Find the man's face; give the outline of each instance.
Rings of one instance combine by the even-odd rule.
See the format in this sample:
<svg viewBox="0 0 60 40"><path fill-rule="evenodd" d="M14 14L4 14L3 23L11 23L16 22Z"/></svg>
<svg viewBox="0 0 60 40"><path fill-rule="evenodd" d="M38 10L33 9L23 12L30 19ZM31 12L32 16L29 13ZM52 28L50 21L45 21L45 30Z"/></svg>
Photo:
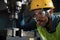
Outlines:
<svg viewBox="0 0 60 40"><path fill-rule="evenodd" d="M44 26L47 24L48 20L48 16L44 14L46 13L45 12L41 10L34 10L34 17L37 23L38 24L43 27Z"/></svg>

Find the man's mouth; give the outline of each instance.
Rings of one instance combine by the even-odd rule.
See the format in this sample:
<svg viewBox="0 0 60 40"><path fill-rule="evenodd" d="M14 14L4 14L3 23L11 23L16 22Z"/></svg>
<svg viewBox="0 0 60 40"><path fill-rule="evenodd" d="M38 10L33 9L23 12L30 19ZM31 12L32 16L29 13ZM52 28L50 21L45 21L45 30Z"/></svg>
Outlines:
<svg viewBox="0 0 60 40"><path fill-rule="evenodd" d="M36 20L39 22L44 22L44 20Z"/></svg>
<svg viewBox="0 0 60 40"><path fill-rule="evenodd" d="M37 20L37 23L40 25L44 25L44 22L46 21L42 20Z"/></svg>

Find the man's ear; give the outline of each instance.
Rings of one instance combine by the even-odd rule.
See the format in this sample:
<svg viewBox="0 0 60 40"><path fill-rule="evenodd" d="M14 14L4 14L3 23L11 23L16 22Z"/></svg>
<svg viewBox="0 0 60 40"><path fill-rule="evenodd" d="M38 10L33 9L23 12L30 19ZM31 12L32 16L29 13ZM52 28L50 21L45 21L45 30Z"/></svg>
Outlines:
<svg viewBox="0 0 60 40"><path fill-rule="evenodd" d="M53 14L54 10L55 9L51 9L49 13L50 13L50 16Z"/></svg>

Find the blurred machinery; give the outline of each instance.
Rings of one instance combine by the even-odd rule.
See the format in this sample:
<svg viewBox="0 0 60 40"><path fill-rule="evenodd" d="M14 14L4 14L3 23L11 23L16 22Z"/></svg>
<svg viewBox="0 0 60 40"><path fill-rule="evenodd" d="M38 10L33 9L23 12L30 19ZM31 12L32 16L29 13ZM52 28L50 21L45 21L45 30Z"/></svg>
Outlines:
<svg viewBox="0 0 60 40"><path fill-rule="evenodd" d="M24 19L22 17L25 14L23 13L28 5L28 6L31 0L3 0L5 4L8 5L6 6L8 10L8 14L9 14L9 24L8 27L1 30L7 30L6 40L40 40L39 38L37 39L37 36L36 36L37 34L36 34L36 31L33 31L33 30L32 31L27 30L27 31L24 31L24 29L21 29L21 28L17 28L17 25L16 24L19 19L19 18ZM25 25L22 22L23 26ZM18 35L16 33L18 33ZM39 34L38 37L39 37ZM20 31L18 32L18 31ZM20 32L20 33L19 33Z"/></svg>

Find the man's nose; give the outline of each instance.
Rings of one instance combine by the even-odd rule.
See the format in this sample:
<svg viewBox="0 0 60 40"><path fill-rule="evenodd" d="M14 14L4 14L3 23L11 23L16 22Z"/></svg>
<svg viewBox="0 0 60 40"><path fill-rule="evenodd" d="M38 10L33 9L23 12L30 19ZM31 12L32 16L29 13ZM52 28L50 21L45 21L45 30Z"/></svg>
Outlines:
<svg viewBox="0 0 60 40"><path fill-rule="evenodd" d="M46 16L44 15L37 15L39 19L40 18L44 18Z"/></svg>

